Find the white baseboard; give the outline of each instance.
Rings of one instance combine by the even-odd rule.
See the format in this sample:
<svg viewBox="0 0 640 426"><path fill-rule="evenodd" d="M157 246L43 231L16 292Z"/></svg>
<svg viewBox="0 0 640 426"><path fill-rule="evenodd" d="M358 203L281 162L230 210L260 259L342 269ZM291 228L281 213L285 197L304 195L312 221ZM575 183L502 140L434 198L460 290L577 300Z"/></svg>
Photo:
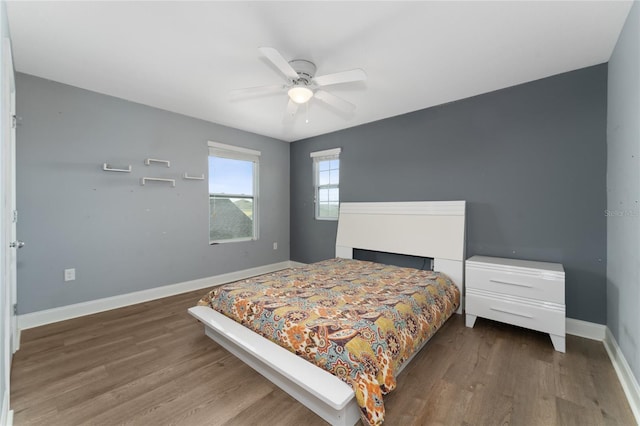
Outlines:
<svg viewBox="0 0 640 426"><path fill-rule="evenodd" d="M571 318L566 318L566 334L573 335L594 340L603 341L605 337L606 326L604 325Z"/></svg>
<svg viewBox="0 0 640 426"><path fill-rule="evenodd" d="M604 325L593 323L575 319L566 318L566 333L568 334L595 340L602 341L618 377L632 411L636 419L636 423L640 424L640 387L629 365L609 328Z"/></svg>
<svg viewBox="0 0 640 426"><path fill-rule="evenodd" d="M604 339L604 346L611 360L626 396L637 423L640 424L640 387L615 338L608 327Z"/></svg>
<svg viewBox="0 0 640 426"><path fill-rule="evenodd" d="M12 410L9 410L9 393L6 389L2 398L2 403L0 415L0 426L11 426L13 422L13 414Z"/></svg>
<svg viewBox="0 0 640 426"><path fill-rule="evenodd" d="M122 307L192 291L202 289L267 273L291 267L300 266L298 262L285 261L277 263L214 276L130 293L126 294L69 305L20 315L17 318L19 331L39 326Z"/></svg>

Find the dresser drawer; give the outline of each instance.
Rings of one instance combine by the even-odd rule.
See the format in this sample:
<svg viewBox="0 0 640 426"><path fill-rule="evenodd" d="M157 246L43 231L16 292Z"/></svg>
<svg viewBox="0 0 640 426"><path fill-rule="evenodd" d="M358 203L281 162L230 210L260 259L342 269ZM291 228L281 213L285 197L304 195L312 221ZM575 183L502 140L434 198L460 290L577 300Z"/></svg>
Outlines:
<svg viewBox="0 0 640 426"><path fill-rule="evenodd" d="M484 290L504 294L550 302L564 304L565 300L564 277L558 279L557 274L547 274L543 271L529 270L518 270L510 271L478 267L477 268L467 262L465 283L467 288Z"/></svg>
<svg viewBox="0 0 640 426"><path fill-rule="evenodd" d="M524 300L517 300L497 295L475 294L471 289L466 295L466 313L474 315L539 331L564 336L565 334L565 310L563 306L554 306L538 302L532 302Z"/></svg>

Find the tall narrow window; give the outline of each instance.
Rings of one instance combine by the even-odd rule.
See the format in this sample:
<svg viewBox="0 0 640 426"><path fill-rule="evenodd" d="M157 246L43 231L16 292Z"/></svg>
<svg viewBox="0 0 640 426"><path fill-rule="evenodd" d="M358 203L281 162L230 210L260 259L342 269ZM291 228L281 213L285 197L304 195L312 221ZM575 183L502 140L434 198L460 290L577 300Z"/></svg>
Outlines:
<svg viewBox="0 0 640 426"><path fill-rule="evenodd" d="M323 151L312 152L314 180L315 204L315 218L319 220L337 220L339 211L339 194L340 164L339 155L342 149L337 148Z"/></svg>
<svg viewBox="0 0 640 426"><path fill-rule="evenodd" d="M210 243L215 243L254 240L258 238L258 171L260 152L252 150L214 142L209 142L209 207L210 211L209 232Z"/></svg>

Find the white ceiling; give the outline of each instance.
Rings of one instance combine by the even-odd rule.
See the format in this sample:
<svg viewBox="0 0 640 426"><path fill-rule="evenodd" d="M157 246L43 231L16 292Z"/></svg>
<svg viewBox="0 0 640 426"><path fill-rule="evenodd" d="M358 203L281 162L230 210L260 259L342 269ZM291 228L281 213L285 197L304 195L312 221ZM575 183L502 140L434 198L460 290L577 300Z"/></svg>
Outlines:
<svg viewBox="0 0 640 426"><path fill-rule="evenodd" d="M633 1L518 1L328 2L13 2L9 0L7 9L17 71L287 141L293 141L366 123L608 61ZM231 89L283 83L282 75L257 51L260 46L276 47L287 59L307 59L318 65L317 75L357 68L365 69L369 79L364 83L334 86L327 90L357 105L356 113L346 116L313 99L309 107L309 123L305 123L305 109L301 107L293 124L282 123L288 98L286 93L236 100L228 96Z"/></svg>

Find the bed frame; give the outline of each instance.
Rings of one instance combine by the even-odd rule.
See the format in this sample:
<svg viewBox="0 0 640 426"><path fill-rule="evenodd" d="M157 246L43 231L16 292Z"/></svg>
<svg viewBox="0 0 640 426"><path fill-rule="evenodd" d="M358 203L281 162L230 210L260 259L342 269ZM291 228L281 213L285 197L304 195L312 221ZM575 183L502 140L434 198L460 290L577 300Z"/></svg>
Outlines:
<svg viewBox="0 0 640 426"><path fill-rule="evenodd" d="M336 257L352 258L354 248L434 258L434 270L446 273L458 287L463 297L463 278L465 251L465 201L440 201L432 202L346 203L341 203L336 242ZM321 417L332 425L351 426L360 420L360 412L352 388L338 378L223 315L206 306L196 306L189 309L189 313L203 323L208 336ZM457 313L462 313L462 303ZM409 363L410 358L400 370Z"/></svg>

